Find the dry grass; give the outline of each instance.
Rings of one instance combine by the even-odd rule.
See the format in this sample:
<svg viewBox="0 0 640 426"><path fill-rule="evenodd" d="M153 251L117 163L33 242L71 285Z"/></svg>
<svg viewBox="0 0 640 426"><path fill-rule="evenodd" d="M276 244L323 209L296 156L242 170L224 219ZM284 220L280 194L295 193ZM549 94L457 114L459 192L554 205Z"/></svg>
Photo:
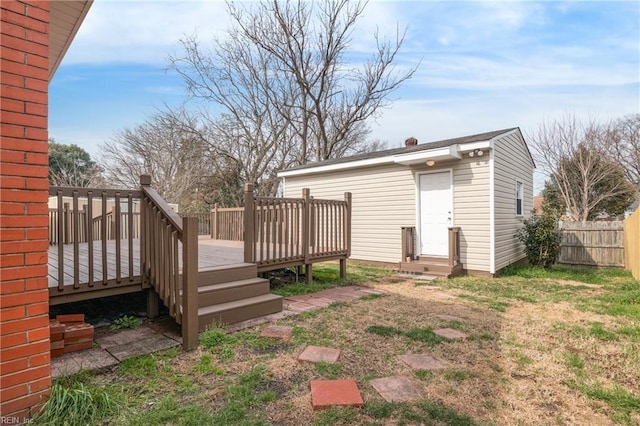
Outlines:
<svg viewBox="0 0 640 426"><path fill-rule="evenodd" d="M480 424L532 425L549 424L640 424L640 324L637 318L605 315L585 309L590 299L607 292L607 286L550 278L540 280L545 289L552 284L563 297L521 297L517 294L498 292L492 297L481 289L482 280L468 278L440 284L442 289L432 289L414 281L389 278L368 285L386 291L386 296L339 305L281 320L278 324L295 326L294 339L287 343L258 338L261 326L233 334L233 338L210 349L200 347L191 353L178 353L153 358L158 375L152 384L136 382L134 373L121 371L97 377L100 384L130 386L129 411L114 423L140 424L168 394L182 405L196 407L195 420L216 425L221 411L229 410L235 398L243 401L241 417L225 417L227 424L267 424L290 425L325 424ZM366 402L364 408L315 412L311 408L310 379L355 378ZM410 376L422 389L426 401L407 405L385 403L369 384L371 379L393 375ZM413 329L451 327L467 333L469 338L463 341L447 341L431 346L399 334L383 336L365 331L372 325L393 327L403 332ZM296 356L309 344L338 347L344 350L338 366L297 363ZM396 357L408 353L427 353L448 363L448 368L427 373L412 371ZM236 389L256 366L264 366L262 375L243 392ZM442 314L460 317L462 322L438 318ZM502 310L487 301L502 302ZM168 416L166 424L180 423ZM497 281L484 279L488 287ZM509 286L508 277L501 283Z"/></svg>

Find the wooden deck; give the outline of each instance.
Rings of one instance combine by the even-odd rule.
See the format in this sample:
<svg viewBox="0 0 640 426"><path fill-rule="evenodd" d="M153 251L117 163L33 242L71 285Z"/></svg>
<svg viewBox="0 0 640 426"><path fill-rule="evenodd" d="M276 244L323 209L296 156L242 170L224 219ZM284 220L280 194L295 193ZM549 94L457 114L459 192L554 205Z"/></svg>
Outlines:
<svg viewBox="0 0 640 426"><path fill-rule="evenodd" d="M102 246L97 241L93 246L93 281L89 276L89 256L88 243L79 244L77 268L79 280L74 290L74 275L75 261L73 244L63 245L64 266L63 271L65 291L58 290L59 276L58 264L59 254L59 247L55 245L50 246L48 253L48 282L52 304L56 304L55 296L67 296L70 290L75 293L97 292L93 297L87 295L74 297L70 300L76 300L103 296L107 294L115 294L141 290L140 269L140 248L139 239L133 240L133 251L132 264L129 263L129 249L127 241L122 241L120 254L121 262L121 268L119 277L116 267L116 247L115 240L108 240L106 246L107 271L102 270ZM243 263L243 254L244 246L242 241L229 241L213 240L206 236L200 236L198 247L198 271L205 271L216 267ZM59 303L67 302L61 299Z"/></svg>

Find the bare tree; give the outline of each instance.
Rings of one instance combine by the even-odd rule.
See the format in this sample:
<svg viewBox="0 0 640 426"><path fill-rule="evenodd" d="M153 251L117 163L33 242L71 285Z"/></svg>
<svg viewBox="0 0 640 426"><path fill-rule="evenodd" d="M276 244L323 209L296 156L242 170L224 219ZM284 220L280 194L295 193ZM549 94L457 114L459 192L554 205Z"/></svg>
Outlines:
<svg viewBox="0 0 640 426"><path fill-rule="evenodd" d="M593 121L585 123L579 121L573 116L565 116L561 121L543 122L533 134L527 136L537 155L540 163L553 182L559 199L566 210L567 219L573 221L585 221L592 217L592 213L608 200L624 198L630 200L634 189L624 177L624 173L619 165L609 157L606 151L608 145L612 143L611 138L612 133L607 126L600 125Z"/></svg>
<svg viewBox="0 0 640 426"><path fill-rule="evenodd" d="M608 152L624 169L628 180L634 184L640 192L640 114L634 114L622 118L614 122L610 127L610 143L608 146Z"/></svg>
<svg viewBox="0 0 640 426"><path fill-rule="evenodd" d="M208 145L195 135L184 128L190 123L178 119L173 112L161 112L149 118L142 124L132 129L125 129L101 146L103 153L102 161L106 178L110 184L132 188L139 186L139 177L143 174L151 174L153 187L169 202L179 204L182 210L196 210L199 204L210 202L208 195L203 189L206 185L206 180L212 177L211 157Z"/></svg>
<svg viewBox="0 0 640 426"><path fill-rule="evenodd" d="M218 155L232 158L240 164L246 181L255 182L262 194L273 194L277 188L276 171L285 167L342 156L363 149L368 131L366 120L376 115L389 101L390 96L416 69L397 71L395 62L405 34L399 32L394 42L384 41L374 34L377 48L370 60L360 67L348 63L346 56L355 26L367 3L349 0L314 2L299 0L265 0L259 3L227 4L233 24L223 39L215 39L212 51L204 49L195 35L181 40L185 55L170 57L170 67L183 76L189 95L204 106L199 115L215 142L212 148ZM209 116L214 107L222 108L218 114Z"/></svg>

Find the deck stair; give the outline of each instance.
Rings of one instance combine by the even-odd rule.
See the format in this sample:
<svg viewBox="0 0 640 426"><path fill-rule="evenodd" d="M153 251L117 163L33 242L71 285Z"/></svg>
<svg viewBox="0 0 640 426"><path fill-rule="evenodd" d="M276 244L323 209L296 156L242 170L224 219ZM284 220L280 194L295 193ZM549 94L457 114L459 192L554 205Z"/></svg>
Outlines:
<svg viewBox="0 0 640 426"><path fill-rule="evenodd" d="M228 324L235 323L282 311L283 307L282 297L270 293L269 280L257 277L257 265L252 263L240 263L209 268L198 272L198 315L199 331L204 331L211 323L221 323Z"/></svg>
<svg viewBox="0 0 640 426"><path fill-rule="evenodd" d="M408 262L400 262L399 264L398 273L404 274L425 275L437 277L448 278L461 274L463 269L462 263L451 267L447 257L420 256L416 259Z"/></svg>

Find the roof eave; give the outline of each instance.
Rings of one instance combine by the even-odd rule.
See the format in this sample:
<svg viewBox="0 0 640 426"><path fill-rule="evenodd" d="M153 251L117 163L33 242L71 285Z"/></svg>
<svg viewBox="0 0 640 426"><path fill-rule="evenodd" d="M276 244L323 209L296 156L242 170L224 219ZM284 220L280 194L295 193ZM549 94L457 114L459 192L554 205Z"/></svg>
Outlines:
<svg viewBox="0 0 640 426"><path fill-rule="evenodd" d="M50 82L63 59L80 27L93 3L93 0L78 0L73 2L57 1L50 2L50 23L49 34L57 33L66 35L61 41L52 41L50 37L49 54L49 80ZM82 7L78 9L68 7L70 3L75 5L82 4Z"/></svg>

